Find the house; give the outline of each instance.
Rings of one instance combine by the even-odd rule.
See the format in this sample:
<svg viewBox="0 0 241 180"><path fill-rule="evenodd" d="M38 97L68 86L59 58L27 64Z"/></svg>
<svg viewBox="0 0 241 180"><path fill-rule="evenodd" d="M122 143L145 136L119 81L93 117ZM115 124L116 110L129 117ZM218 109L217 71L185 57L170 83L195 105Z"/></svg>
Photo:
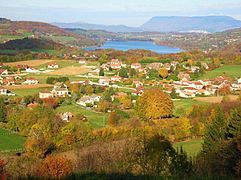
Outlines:
<svg viewBox="0 0 241 180"><path fill-rule="evenodd" d="M1 81L3 85L8 85L6 86L15 85L15 81L14 77L10 77L10 76L5 78Z"/></svg>
<svg viewBox="0 0 241 180"><path fill-rule="evenodd" d="M109 71L110 69L110 64L108 63L103 63L101 66L101 68L105 71Z"/></svg>
<svg viewBox="0 0 241 180"><path fill-rule="evenodd" d="M111 81L114 82L120 82L122 79L122 77L118 76L113 76L112 78L111 76Z"/></svg>
<svg viewBox="0 0 241 180"><path fill-rule="evenodd" d="M197 66L191 66L191 71L192 73L197 72L199 72L200 68Z"/></svg>
<svg viewBox="0 0 241 180"><path fill-rule="evenodd" d="M204 67L207 71L209 69L209 65L208 67L207 63L203 62L201 63L202 67Z"/></svg>
<svg viewBox="0 0 241 180"><path fill-rule="evenodd" d="M8 70L2 69L0 69L0 75L8 75Z"/></svg>
<svg viewBox="0 0 241 180"><path fill-rule="evenodd" d="M59 117L64 121L69 122L70 119L74 117L73 113L69 112L67 112L59 114Z"/></svg>
<svg viewBox="0 0 241 180"><path fill-rule="evenodd" d="M151 69L160 70L161 67L163 67L163 64L161 63L151 63L147 65L146 68Z"/></svg>
<svg viewBox="0 0 241 180"><path fill-rule="evenodd" d="M122 65L122 61L117 59L113 59L112 58L111 63L110 65L112 69L121 69Z"/></svg>
<svg viewBox="0 0 241 180"><path fill-rule="evenodd" d="M170 71L171 67L171 64L169 63L165 63L164 66L165 69L169 71Z"/></svg>
<svg viewBox="0 0 241 180"><path fill-rule="evenodd" d="M48 68L51 69L55 69L59 68L58 64L56 63L50 63L49 65L48 63Z"/></svg>
<svg viewBox="0 0 241 180"><path fill-rule="evenodd" d="M203 89L203 87L204 87L202 83L198 81L193 81L189 83L189 87L192 87L198 89Z"/></svg>
<svg viewBox="0 0 241 180"><path fill-rule="evenodd" d="M77 101L76 103L79 105L87 107L88 106L94 106L94 104L100 101L101 97L97 95L94 94L90 96L84 96Z"/></svg>
<svg viewBox="0 0 241 180"><path fill-rule="evenodd" d="M41 72L37 69L32 67L27 67L25 70L26 72L31 73L36 73Z"/></svg>
<svg viewBox="0 0 241 180"><path fill-rule="evenodd" d="M0 63L0 68L2 68L4 66L3 63Z"/></svg>
<svg viewBox="0 0 241 180"><path fill-rule="evenodd" d="M99 79L99 83L100 85L109 86L111 80L109 78L105 77L102 77Z"/></svg>
<svg viewBox="0 0 241 180"><path fill-rule="evenodd" d="M133 85L134 83L135 87L138 87L143 86L143 83L138 80L133 80Z"/></svg>
<svg viewBox="0 0 241 180"><path fill-rule="evenodd" d="M133 91L131 94L137 96L141 96L144 92L144 87L142 86L140 86L134 90Z"/></svg>
<svg viewBox="0 0 241 180"><path fill-rule="evenodd" d="M37 79L30 77L31 78L28 78L22 83L25 84L29 85L34 84L38 84L39 83Z"/></svg>
<svg viewBox="0 0 241 180"><path fill-rule="evenodd" d="M140 63L132 63L131 66L131 68L139 71L140 67L141 69L142 67Z"/></svg>
<svg viewBox="0 0 241 180"><path fill-rule="evenodd" d="M36 102L32 103L31 103L26 106L30 109L31 109L35 108L39 106L39 103L34 103Z"/></svg>
<svg viewBox="0 0 241 180"><path fill-rule="evenodd" d="M86 60L82 59L84 60L79 60L79 64L83 64L81 65L86 64Z"/></svg>
<svg viewBox="0 0 241 180"><path fill-rule="evenodd" d="M5 88L0 86L0 95L7 95L8 94L8 90Z"/></svg>
<svg viewBox="0 0 241 180"><path fill-rule="evenodd" d="M52 93L54 97L65 97L69 95L69 91L67 85L66 85L61 82L56 82L58 83L55 83L54 87L51 92Z"/></svg>
<svg viewBox="0 0 241 180"><path fill-rule="evenodd" d="M39 98L42 99L53 98L54 97L51 91L40 91L39 94Z"/></svg>
<svg viewBox="0 0 241 180"><path fill-rule="evenodd" d="M180 72L177 77L181 80L179 81L190 81L190 79L191 79L189 74L182 72Z"/></svg>

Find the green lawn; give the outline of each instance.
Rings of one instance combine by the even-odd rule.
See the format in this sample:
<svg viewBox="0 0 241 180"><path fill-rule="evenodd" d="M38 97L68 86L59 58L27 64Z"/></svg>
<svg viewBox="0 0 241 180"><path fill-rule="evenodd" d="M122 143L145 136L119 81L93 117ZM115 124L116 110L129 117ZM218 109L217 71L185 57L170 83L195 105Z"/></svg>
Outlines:
<svg viewBox="0 0 241 180"><path fill-rule="evenodd" d="M174 148L180 148L182 145L183 150L186 152L189 157L191 157L195 156L201 151L203 140L199 139L196 139L187 141L179 142L173 144Z"/></svg>
<svg viewBox="0 0 241 180"><path fill-rule="evenodd" d="M24 96L33 95L38 94L40 91L45 90L50 88L36 88L34 89L20 89L12 90L12 92L19 96L23 97Z"/></svg>
<svg viewBox="0 0 241 180"><path fill-rule="evenodd" d="M241 65L225 65L221 67L211 71L207 71L202 77L199 78L201 79L209 79L214 78L218 76L223 75L234 77L241 77Z"/></svg>
<svg viewBox="0 0 241 180"><path fill-rule="evenodd" d="M192 99L182 99L180 100L174 101L174 114L175 116L179 116L186 112L190 111L191 110L193 105L198 105L207 104L209 103L198 101L196 101Z"/></svg>
<svg viewBox="0 0 241 180"><path fill-rule="evenodd" d="M101 113L90 110L88 110L80 106L76 105L72 104L74 105L63 105L56 109L58 110L55 111L60 112L71 112L75 114L76 113L80 113L87 117L89 124L90 122L91 127L96 128L100 128L105 127L107 121L108 115L107 113Z"/></svg>
<svg viewBox="0 0 241 180"><path fill-rule="evenodd" d="M0 153L3 152L14 152L23 151L23 148L26 138L18 135L10 131L3 129L0 128Z"/></svg>

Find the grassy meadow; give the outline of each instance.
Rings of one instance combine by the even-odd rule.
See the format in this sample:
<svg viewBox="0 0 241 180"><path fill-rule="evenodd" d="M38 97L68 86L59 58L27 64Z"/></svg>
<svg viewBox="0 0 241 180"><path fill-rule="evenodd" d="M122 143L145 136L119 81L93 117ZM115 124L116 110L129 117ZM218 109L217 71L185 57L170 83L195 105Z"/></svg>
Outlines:
<svg viewBox="0 0 241 180"><path fill-rule="evenodd" d="M23 148L26 138L22 136L20 136L13 132L3 129L0 128L0 153L3 152L18 152L23 150Z"/></svg>
<svg viewBox="0 0 241 180"><path fill-rule="evenodd" d="M211 79L216 77L219 76L223 75L233 77L241 77L241 65L225 65L221 67L213 70L211 71L207 71L204 75L199 78L200 79Z"/></svg>

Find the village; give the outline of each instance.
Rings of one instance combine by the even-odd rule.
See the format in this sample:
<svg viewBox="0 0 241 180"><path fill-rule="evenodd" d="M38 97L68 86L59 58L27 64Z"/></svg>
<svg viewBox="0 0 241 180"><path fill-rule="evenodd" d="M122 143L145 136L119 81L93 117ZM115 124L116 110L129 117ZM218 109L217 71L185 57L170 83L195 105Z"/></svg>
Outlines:
<svg viewBox="0 0 241 180"><path fill-rule="evenodd" d="M56 82L46 89L39 91L38 95L40 99L71 97L73 93L69 86L75 85L82 86L87 86L93 88L99 87L104 89L111 88L115 90L115 94L111 94L111 101L113 101L121 96L129 96L133 104L135 105L136 97L141 96L145 90L151 87L156 87L171 95L173 100L184 99L191 99L197 97L207 97L224 95L227 91L227 94L233 94L241 90L241 78L230 79L229 77L221 76L211 79L206 79L192 78L194 74L199 74L201 70L208 71L209 68L207 63L199 63L199 66L187 64L180 64L176 61L164 62L155 62L143 64L139 63L126 64L118 59L113 59L110 61L100 65L88 66L88 60L84 59L75 60L80 67L87 67L89 68L87 72L83 74L76 74L75 80L69 80L69 82ZM26 65L21 65L21 62L15 66L8 67L3 64L0 65L0 95L11 96L15 95L14 91L12 92L10 87L20 87L25 86L28 92L28 86L37 86L41 85L36 75L43 74L50 77L52 76L47 73L60 69L58 63L62 61L60 60L47 63L45 68L40 69ZM78 106L97 109L99 103L105 90L98 93L91 91L88 93L83 93L75 102ZM73 116L70 112L66 112L68 116ZM64 119L69 119L65 117Z"/></svg>

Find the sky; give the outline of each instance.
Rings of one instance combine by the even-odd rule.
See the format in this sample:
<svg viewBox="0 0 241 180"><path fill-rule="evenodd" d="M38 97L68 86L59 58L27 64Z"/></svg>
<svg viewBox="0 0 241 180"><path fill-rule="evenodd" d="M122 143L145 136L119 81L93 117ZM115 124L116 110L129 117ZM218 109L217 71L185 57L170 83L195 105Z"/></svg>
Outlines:
<svg viewBox="0 0 241 180"><path fill-rule="evenodd" d="M8 18L14 20L25 20L49 22L83 22L99 24L117 25L120 24L131 26L139 26L154 16L195 16L218 15L224 15L231 16L237 19L241 20L241 0L0 0L0 17Z"/></svg>

